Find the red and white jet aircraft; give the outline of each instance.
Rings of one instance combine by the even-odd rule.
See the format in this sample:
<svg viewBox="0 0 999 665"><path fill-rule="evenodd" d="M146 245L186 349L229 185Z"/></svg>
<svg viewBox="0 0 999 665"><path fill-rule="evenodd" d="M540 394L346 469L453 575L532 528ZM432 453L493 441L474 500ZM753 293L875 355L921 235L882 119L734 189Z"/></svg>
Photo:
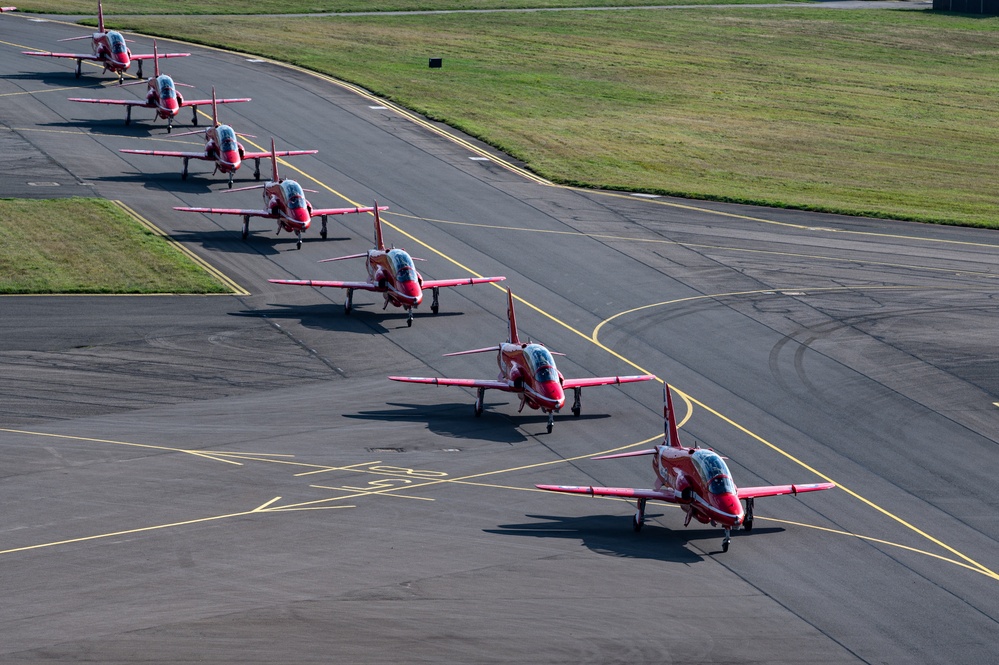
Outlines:
<svg viewBox="0 0 999 665"><path fill-rule="evenodd" d="M506 277L465 278L434 280L424 280L415 267L414 260L405 250L393 248L387 250L384 244L378 211L384 208L374 209L375 248L363 253L322 260L326 262L365 257L368 276L368 281L283 280L271 279L271 283L302 286L343 288L347 291L344 307L345 314L351 314L353 290L362 290L382 293L384 297L384 310L389 304L405 308L408 314L407 325L411 326L414 318L413 309L422 303L424 289L432 289L433 299L430 310L436 315L439 310L439 289L443 288L503 281Z"/></svg>
<svg viewBox="0 0 999 665"><path fill-rule="evenodd" d="M182 179L187 179L189 160L194 159L215 162L215 168L213 173L220 172L228 175L228 188L232 187L235 173L240 167L243 160L253 159L255 164L254 176L255 180L260 180L260 160L273 157L271 152L246 152L242 144L238 143L237 136L253 138L253 136L236 133L231 126L222 124L218 120L216 95L214 85L212 91L212 126L204 129L205 147L203 152L121 149L121 153L175 157L183 158ZM318 150L289 150L277 151L273 154L279 157L310 154L316 154ZM201 129L176 135L181 136L201 133Z"/></svg>
<svg viewBox="0 0 999 665"><path fill-rule="evenodd" d="M176 84L171 77L159 72L157 49L154 40L154 60L155 72L154 77L146 80L129 83L123 85L147 84L148 88L145 100L94 99L90 98L69 98L70 101L79 102L126 106L126 125L131 123L131 112L133 107L151 108L155 110L154 121L158 118L167 120L169 134L172 130L173 121L182 107L193 107L192 125L198 126L197 106L213 104L213 99L205 99L185 100L175 87L179 85L193 87L186 84ZM215 104L249 102L251 98L214 99Z"/></svg>
<svg viewBox="0 0 999 665"><path fill-rule="evenodd" d="M478 390L473 412L477 418L483 411L484 392L487 388L520 394L520 413L526 405L533 409L539 409L548 415L547 432L552 433L554 421L554 413L560 411L566 400L564 390L574 389L574 402L571 409L574 416L579 416L581 409L581 389L585 387L653 380L653 375L599 377L580 379L565 379L556 366L551 352L542 344L533 342L522 343L518 335L512 292L508 289L508 303L509 337L507 342L495 346L448 354L444 356L455 356L496 351L500 373L496 380L456 379L389 376L391 380L404 382L432 384L442 386L474 387Z"/></svg>
<svg viewBox="0 0 999 665"><path fill-rule="evenodd" d="M191 56L189 53L143 54L132 54L126 45L126 39L117 31L105 30L102 3L98 0L98 31L91 35L64 39L59 41L70 41L86 39L92 39L92 55L84 54L24 51L25 55L73 59L77 60L76 78L80 78L82 71L82 61L86 60L103 64L104 72L111 71L119 76L119 84L122 80L132 61L138 61L138 77L142 77L142 60ZM13 7L4 7L5 11L13 10Z"/></svg>
<svg viewBox="0 0 999 665"><path fill-rule="evenodd" d="M651 449L602 456L591 458L597 460L649 455L653 456L652 466L656 476L655 489L645 489L581 486L535 485L542 490L597 496L637 498L637 511L633 519L633 530L640 531L644 522L646 502L650 499L679 505L686 514L684 526L688 525L693 517L702 523L720 524L724 528L723 551L728 552L732 530L742 526L748 533L753 527L755 498L827 490L835 487L834 483L821 483L737 488L722 457L710 449L687 448L680 445L669 386L664 383L664 419L665 439L663 444ZM745 500L745 511L740 501Z"/></svg>
<svg viewBox="0 0 999 665"><path fill-rule="evenodd" d="M296 233L298 250L302 245L302 232L308 229L313 217L321 217L322 227L320 234L324 240L327 236L327 216L334 215L374 212L375 208L369 207L334 208L314 209L311 204L305 197L304 192L313 190L304 190L295 180L279 178L277 152L273 138L271 140L272 180L264 184L226 190L222 193L245 191L255 189L263 189L264 209L218 208L194 207L173 207L179 211L211 214L238 215L243 217L242 238L246 240L249 234L249 221L251 217L261 217L277 221L277 233L283 230ZM388 210L383 205L379 210Z"/></svg>

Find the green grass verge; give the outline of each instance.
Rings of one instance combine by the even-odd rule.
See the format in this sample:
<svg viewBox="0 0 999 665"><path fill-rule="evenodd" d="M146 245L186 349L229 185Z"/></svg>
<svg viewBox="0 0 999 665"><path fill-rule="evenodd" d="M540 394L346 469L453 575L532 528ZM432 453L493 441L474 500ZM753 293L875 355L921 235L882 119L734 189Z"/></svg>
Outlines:
<svg viewBox="0 0 999 665"><path fill-rule="evenodd" d="M311 0L248 0L244 2L233 2L229 0L202 0L198 2L177 2L173 0L110 0L104 3L105 16L112 24L115 16L135 14L200 15L216 14L235 15L345 12L454 10L540 8L709 4L754 4L768 2L773 0ZM40 13L96 15L96 0L30 0L17 5L21 11ZM805 2L809 0L780 0Z"/></svg>
<svg viewBox="0 0 999 665"><path fill-rule="evenodd" d="M999 96L999 20L907 11L835 11L816 9L719 9L689 10L394 16L308 19L228 18L130 18L129 28L273 57L345 79L483 139L523 161L537 173L561 183L957 224L997 226L996 166L999 162L999 127L994 100ZM443 69L428 70L427 56L444 57Z"/></svg>
<svg viewBox="0 0 999 665"><path fill-rule="evenodd" d="M50 200L0 199L0 235L4 240L0 245L0 294L29 294L60 293L71 294L232 293L228 289L168 241L143 225L112 202L98 199L69 198Z"/></svg>

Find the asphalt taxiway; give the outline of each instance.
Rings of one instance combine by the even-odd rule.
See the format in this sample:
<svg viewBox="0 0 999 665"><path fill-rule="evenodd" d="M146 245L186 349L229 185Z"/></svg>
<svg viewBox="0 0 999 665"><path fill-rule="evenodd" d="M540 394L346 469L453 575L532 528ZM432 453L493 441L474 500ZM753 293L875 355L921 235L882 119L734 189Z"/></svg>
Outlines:
<svg viewBox="0 0 999 665"><path fill-rule="evenodd" d="M724 453L739 485L834 480L836 491L758 501L756 529L720 554L721 529L683 524L680 510L658 505L642 534L631 533L629 504L534 491L534 483L649 486L648 460L588 461L597 453L653 444L661 435L661 389L651 383L583 390L583 416L559 415L550 435L544 417L488 392L484 416L474 419L468 390L391 384L387 374L493 377L490 355L443 358L443 353L491 345L506 336L504 292L490 285L446 290L437 317L420 310L411 329L402 314L358 292L353 315L343 315L341 293L271 285L267 278L359 278L361 263L317 264L323 258L365 251L371 244L371 217L335 218L327 242L311 229L302 249L261 221L243 243L238 220L174 212L172 205L258 205L258 192L223 193L225 180L196 169L182 182L178 160L120 155L121 148L201 145L200 137L176 137L137 111L128 127L118 109L72 104L69 95L141 95L137 88L117 89L94 68L74 80L74 64L20 56L86 30L7 14L0 21L0 141L23 159L2 163L3 195L48 196L72 190L119 200L231 277L249 296L0 297L0 500L1 660L24 662L803 662L991 662L999 608L997 551L995 291L999 245L994 232L557 188L538 181L486 147L334 81L245 56L192 47L195 56L163 62L163 70L205 95L249 95L253 102L221 108L222 121L284 148L318 148L319 155L282 160L281 173L314 190L314 205L387 204L385 238L421 258L426 277L505 274L516 296L521 332L567 355L557 359L565 376L654 372L681 390L682 438Z"/></svg>

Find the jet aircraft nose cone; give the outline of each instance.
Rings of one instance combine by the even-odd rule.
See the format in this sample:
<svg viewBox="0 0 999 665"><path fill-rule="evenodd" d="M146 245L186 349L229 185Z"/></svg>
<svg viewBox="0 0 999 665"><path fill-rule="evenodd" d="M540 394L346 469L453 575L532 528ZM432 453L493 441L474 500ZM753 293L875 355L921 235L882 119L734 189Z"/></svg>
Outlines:
<svg viewBox="0 0 999 665"><path fill-rule="evenodd" d="M565 404L565 395L562 387L558 381L543 381L539 386L539 392L552 404L551 408L558 410Z"/></svg>
<svg viewBox="0 0 999 665"><path fill-rule="evenodd" d="M414 307L422 303L423 296L421 287L415 282L402 282L398 291L407 298L411 300Z"/></svg>
<svg viewBox="0 0 999 665"><path fill-rule="evenodd" d="M294 220L302 225L307 228L311 220L311 217L307 210L303 208L297 208L292 210L292 216Z"/></svg>
<svg viewBox="0 0 999 665"><path fill-rule="evenodd" d="M742 505L736 495L731 493L729 494L714 495L712 502L719 511L727 515L731 515L732 526L736 526L742 523L744 516Z"/></svg>
<svg viewBox="0 0 999 665"><path fill-rule="evenodd" d="M241 163L238 151L234 150L226 151L221 156L222 160L234 169L238 169Z"/></svg>

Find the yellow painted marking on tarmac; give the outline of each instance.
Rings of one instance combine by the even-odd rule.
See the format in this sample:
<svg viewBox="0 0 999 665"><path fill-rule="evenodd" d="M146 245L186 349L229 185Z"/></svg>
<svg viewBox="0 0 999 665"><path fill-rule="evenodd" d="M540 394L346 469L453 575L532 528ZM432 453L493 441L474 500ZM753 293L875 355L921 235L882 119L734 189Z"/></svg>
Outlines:
<svg viewBox="0 0 999 665"><path fill-rule="evenodd" d="M835 483L839 489L917 534L981 570L985 574L999 582L999 574L993 571L900 517L866 498L772 443L691 396L690 401L739 431L763 444L772 450L826 481ZM589 338L594 344L636 368L644 371L636 364L613 351L598 341L597 334L604 323L620 316L620 314L607 319L595 328L593 335ZM863 287L867 288L905 288L903 287ZM631 309L627 314L647 307ZM659 303L654 306L662 306L671 303ZM707 298L712 296L698 296L697 299ZM827 290L849 287L832 287ZM686 393L677 390L682 395ZM773 289L779 291L786 289ZM674 301L680 302L688 299ZM717 298L727 294L721 294Z"/></svg>
<svg viewBox="0 0 999 665"><path fill-rule="evenodd" d="M117 205L147 228L164 239L231 290L233 295L247 296L251 294L233 280L182 244L175 241L151 222L143 217L127 205L120 201L113 201Z"/></svg>
<svg viewBox="0 0 999 665"><path fill-rule="evenodd" d="M994 278L999 278L999 274L989 272L968 270L956 270L952 268L939 268L914 264L894 263L872 260L856 257L841 257L817 255L790 252L673 241L660 238L644 238L604 234L523 227L513 227L436 219L389 211L385 214L424 221L428 223L508 231L590 238L602 240L668 245L689 248L798 258L840 263L850 263L874 266L919 270L952 274Z"/></svg>
<svg viewBox="0 0 999 665"><path fill-rule="evenodd" d="M310 471L294 474L294 477L300 477L322 473L326 473L336 471L352 471L359 467L366 466L372 464L380 464L382 461L376 461L374 462L364 462L352 465L344 466L324 466L321 468Z"/></svg>
<svg viewBox="0 0 999 665"><path fill-rule="evenodd" d="M353 492L360 491L364 492L368 491L368 488L346 486L342 487L319 485L310 485L311 488L336 491ZM437 500L430 497L421 497L398 494L382 494L382 496L387 496L397 498L427 501L432 502ZM399 487L396 489L404 489L404 487Z"/></svg>

